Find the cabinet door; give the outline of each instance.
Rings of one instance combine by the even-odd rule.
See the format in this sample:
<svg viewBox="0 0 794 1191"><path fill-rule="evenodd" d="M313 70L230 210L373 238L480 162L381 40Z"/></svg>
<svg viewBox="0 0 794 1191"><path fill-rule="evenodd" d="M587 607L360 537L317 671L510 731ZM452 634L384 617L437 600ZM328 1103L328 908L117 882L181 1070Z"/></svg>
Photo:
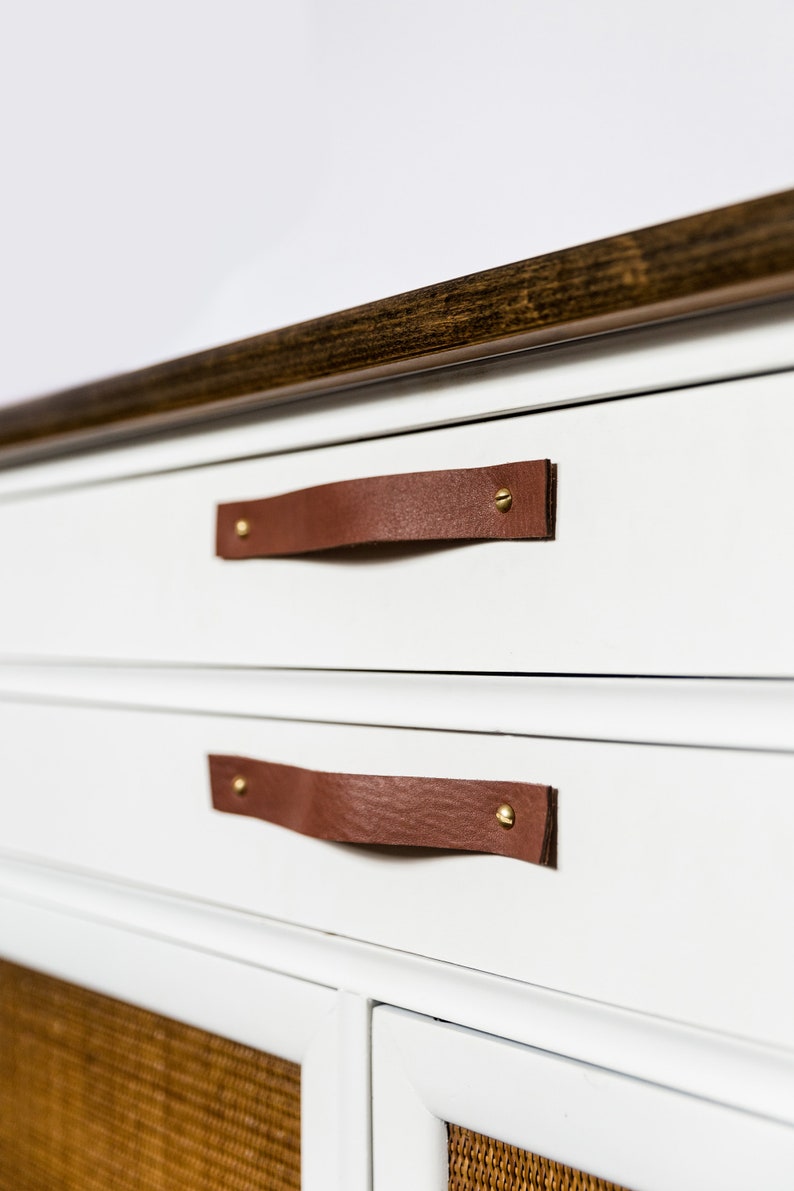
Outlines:
<svg viewBox="0 0 794 1191"><path fill-rule="evenodd" d="M253 1191L293 1191L300 1187L301 1069L299 1064L5 961L0 961L0 1186L21 1191L42 1191L54 1185L67 1191L160 1191L212 1191L220 1187L244 1187Z"/></svg>
<svg viewBox="0 0 794 1191"><path fill-rule="evenodd" d="M209 913L198 904L185 909L198 933L192 941L180 936L178 914L162 910L155 932L145 934L112 922L112 911L98 894L79 917L48 904L44 879L26 900L0 896L0 1187L5 1191L285 1191L362 1191L368 1182L368 1085L350 1076L368 1068L368 1007L360 1000L310 982L272 972L250 957L235 959L234 919L219 915L226 954L210 939ZM145 890L134 890L129 896L145 899Z"/></svg>
<svg viewBox="0 0 794 1191"><path fill-rule="evenodd" d="M375 1011L373 1025L374 1191L484 1191L491 1188L512 1191L554 1187L557 1191L702 1191L705 1187L729 1191L786 1185L794 1162L794 1129L784 1123L757 1116L505 1040L382 1006Z"/></svg>

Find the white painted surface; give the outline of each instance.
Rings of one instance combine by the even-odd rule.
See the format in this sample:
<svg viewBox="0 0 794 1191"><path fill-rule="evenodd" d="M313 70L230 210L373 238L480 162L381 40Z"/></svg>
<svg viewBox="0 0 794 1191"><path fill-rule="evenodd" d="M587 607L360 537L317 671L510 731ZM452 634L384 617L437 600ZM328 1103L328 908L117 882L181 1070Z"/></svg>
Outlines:
<svg viewBox="0 0 794 1191"><path fill-rule="evenodd" d="M539 1051L388 1008L376 1009L373 1024L373 1057L375 1100L374 1137L375 1191L400 1191L409 1186L420 1191L444 1191L446 1185L444 1121L454 1123L638 1191L701 1191L705 1187L739 1191L752 1186L786 1184L794 1159L794 1129Z"/></svg>
<svg viewBox="0 0 794 1191"><path fill-rule="evenodd" d="M0 123L5 180L0 199L0 325L4 328L0 393L5 400L116 371L479 269L790 186L793 10L788 0L733 3L675 0L642 11L625 0L540 2L420 0L375 5L356 0L280 4L238 0L223 7L180 0L109 5L97 0L5 0L0 41Z"/></svg>
<svg viewBox="0 0 794 1191"><path fill-rule="evenodd" d="M336 995L333 1016L314 1040L301 1068L301 1187L318 1191L330 1185L341 1191L371 1191L370 1023L371 1009L368 999L343 992Z"/></svg>
<svg viewBox="0 0 794 1191"><path fill-rule="evenodd" d="M794 751L794 682L788 680L642 679L537 677L260 669L184 668L165 669L157 666L55 665L31 661L14 664L0 662L0 701L209 713L281 720L419 728L577 739L786 751Z"/></svg>
<svg viewBox="0 0 794 1191"><path fill-rule="evenodd" d="M330 981L352 992L358 1007L337 1017L339 1028L346 1031L353 1068L359 1068L363 1006L370 998L487 1032L497 1026L506 1037L794 1125L794 1051L772 1048L710 1031L696 1029L546 989L236 911L0 853L0 891L4 912L0 917L0 946L34 967L59 962L59 974L93 983L107 979L105 938L115 939L124 931L314 982ZM130 988L136 996L145 995L148 970L144 962ZM179 997L179 980L171 983L172 996Z"/></svg>
<svg viewBox="0 0 794 1191"><path fill-rule="evenodd" d="M794 536L794 485L789 446L794 430L794 372L669 393L577 407L124 482L0 504L0 531L5 557L14 560L0 592L0 653L41 657L364 669L777 677L794 675L794 622L791 617L790 544ZM230 562L214 557L215 509L218 502L261 497L321 483L387 473L480 466L547 456L558 466L557 537L553 542L492 542L369 547L296 558Z"/></svg>
<svg viewBox="0 0 794 1191"><path fill-rule="evenodd" d="M165 938L165 932L153 930L134 932L108 921L92 922L83 915L69 915L56 905L30 905L19 899L18 891L3 888L0 936L3 958L247 1045L301 1064L319 1030L335 1030L336 993L320 985L299 980L178 940Z"/></svg>
<svg viewBox="0 0 794 1191"><path fill-rule="evenodd" d="M0 804L0 836L10 850L409 952L689 1023L794 1048L794 951L785 945L794 908L789 862L794 844L793 757L786 755L597 743L139 712L7 704L3 709L4 733L0 751L4 788L21 794ZM206 754L236 754L323 770L542 782L559 789L559 868L555 871L490 855L390 853L311 840L269 824L211 810Z"/></svg>
<svg viewBox="0 0 794 1191"><path fill-rule="evenodd" d="M384 1021L378 1008L373 1019L373 1079L374 1101L373 1124L373 1191L387 1191L409 1186L416 1191L442 1191L449 1178L446 1119L429 1111L415 1088L410 1067L406 1065L388 1033L388 1018Z"/></svg>
<svg viewBox="0 0 794 1191"><path fill-rule="evenodd" d="M336 1117L335 1126L341 1159L340 1184L351 1191L372 1191L372 1147L371 1025L372 1011L371 1001L354 993L342 991L337 995L338 1035L338 1090L333 1107ZM315 1139L309 1136L305 1148L315 1148ZM332 1105L326 1102L325 1111L330 1112Z"/></svg>

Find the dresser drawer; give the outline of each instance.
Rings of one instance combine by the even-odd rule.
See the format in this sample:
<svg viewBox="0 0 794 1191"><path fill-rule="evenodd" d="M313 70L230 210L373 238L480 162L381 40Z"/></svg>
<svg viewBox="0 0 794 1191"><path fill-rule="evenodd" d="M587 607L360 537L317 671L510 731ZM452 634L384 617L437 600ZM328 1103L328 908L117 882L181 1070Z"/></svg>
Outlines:
<svg viewBox="0 0 794 1191"><path fill-rule="evenodd" d="M788 943L794 904L789 862L794 848L794 755L604 743L120 710L5 704L0 754L6 796L0 804L0 835L5 850L75 866L361 940L668 1017L793 1046L794 954ZM211 806L207 754L224 754L329 772L541 783L558 791L557 868L492 855L331 843Z"/></svg>
<svg viewBox="0 0 794 1191"><path fill-rule="evenodd" d="M794 532L794 473L789 462L794 428L794 372L674 392L631 398L49 493L0 503L0 527L6 563L0 603L0 654L11 655L350 669L781 676L794 674L794 638L789 561ZM403 473L487 467L510 460L546 460L557 466L556 540L402 543L275 558L228 560L214 556L217 505L257 499L328 483ZM290 527L290 503L278 515Z"/></svg>

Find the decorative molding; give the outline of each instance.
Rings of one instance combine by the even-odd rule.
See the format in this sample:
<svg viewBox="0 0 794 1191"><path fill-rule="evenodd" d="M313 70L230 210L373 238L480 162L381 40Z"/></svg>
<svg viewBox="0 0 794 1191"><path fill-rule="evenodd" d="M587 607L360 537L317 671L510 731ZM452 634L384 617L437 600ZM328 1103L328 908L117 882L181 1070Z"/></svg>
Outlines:
<svg viewBox="0 0 794 1191"><path fill-rule="evenodd" d="M794 1124L794 1053L439 962L22 858L0 852L0 953L11 959L114 995L123 995L159 1012L169 1012L163 998L188 995L211 1000L211 989L202 988L201 966L213 958L346 990L350 994L490 1033L496 1024L507 1039L785 1123ZM226 993L214 1005L214 1014L234 1023ZM358 1010L353 1015L364 1030L367 1022Z"/></svg>
<svg viewBox="0 0 794 1191"><path fill-rule="evenodd" d="M190 667L42 663L33 659L0 660L0 700L235 716L308 722L413 728L585 740L794 752L794 680L493 675Z"/></svg>

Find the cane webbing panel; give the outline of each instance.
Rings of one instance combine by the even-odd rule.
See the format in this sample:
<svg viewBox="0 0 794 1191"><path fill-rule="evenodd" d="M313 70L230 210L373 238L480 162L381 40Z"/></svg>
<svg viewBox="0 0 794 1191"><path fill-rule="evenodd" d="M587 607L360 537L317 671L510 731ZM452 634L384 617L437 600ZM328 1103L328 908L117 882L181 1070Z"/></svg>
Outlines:
<svg viewBox="0 0 794 1191"><path fill-rule="evenodd" d="M450 1123L448 1127L449 1191L626 1191L615 1184Z"/></svg>
<svg viewBox="0 0 794 1191"><path fill-rule="evenodd" d="M0 961L0 1187L5 1191L289 1191L300 1187L300 1066L114 1000Z"/></svg>

